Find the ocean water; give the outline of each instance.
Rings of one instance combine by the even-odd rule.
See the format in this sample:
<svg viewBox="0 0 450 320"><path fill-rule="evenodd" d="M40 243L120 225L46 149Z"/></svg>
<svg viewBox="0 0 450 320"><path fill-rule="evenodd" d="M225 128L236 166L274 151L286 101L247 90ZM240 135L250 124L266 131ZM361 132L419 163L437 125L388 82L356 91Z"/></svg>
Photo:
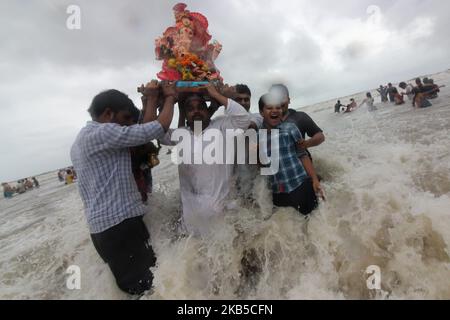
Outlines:
<svg viewBox="0 0 450 320"><path fill-rule="evenodd" d="M141 299L450 299L450 71L432 75L438 84L447 84L430 109L414 110L408 101L404 106L377 103L378 111L370 113L365 106L350 114L334 115L334 100L303 109L324 129L327 140L322 146L312 149L316 169L324 178L323 185L327 198L307 221L291 209L272 210L269 193L260 177L255 181L254 202L242 204L241 208L229 213L215 225L210 235L203 239L182 235L179 223L180 216L177 169L163 148L161 152L161 165L154 170L154 190L145 220L151 232L153 245L158 257L158 264L155 269L155 289ZM0 299L130 299L115 286L112 274L96 253L90 240L76 184L68 186L58 183L55 172L39 176L42 187L9 200L0 199ZM66 272L70 265L79 265L81 272L81 290L69 290L65 284L69 276ZM379 289L368 289L366 268L379 266L381 285ZM365 93L352 96L361 101ZM345 104L351 97L345 97L340 100Z"/></svg>

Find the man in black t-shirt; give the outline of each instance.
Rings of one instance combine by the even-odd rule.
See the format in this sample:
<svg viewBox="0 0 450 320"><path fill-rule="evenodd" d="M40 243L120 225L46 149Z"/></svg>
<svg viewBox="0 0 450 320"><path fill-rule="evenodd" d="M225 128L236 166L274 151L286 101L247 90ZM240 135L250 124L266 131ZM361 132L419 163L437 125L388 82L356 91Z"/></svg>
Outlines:
<svg viewBox="0 0 450 320"><path fill-rule="evenodd" d="M300 131L304 139L302 146L305 149L312 148L320 145L325 141L325 137L323 132L311 118L306 113L289 109L290 100L288 88L281 84L276 84L271 87L270 92L272 94L278 95L282 101L283 115L284 113L283 121L294 123ZM311 155L308 150L306 150L311 158L312 159ZM306 136L310 137L310 139L306 139Z"/></svg>
<svg viewBox="0 0 450 320"><path fill-rule="evenodd" d="M344 107L344 105L342 105L340 100L338 100L335 106L335 113L340 113L341 107Z"/></svg>

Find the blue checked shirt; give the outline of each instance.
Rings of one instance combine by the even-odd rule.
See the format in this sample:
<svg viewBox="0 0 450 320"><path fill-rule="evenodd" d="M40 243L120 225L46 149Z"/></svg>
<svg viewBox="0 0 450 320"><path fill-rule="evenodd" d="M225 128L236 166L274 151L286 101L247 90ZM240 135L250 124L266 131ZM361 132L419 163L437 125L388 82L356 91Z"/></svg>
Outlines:
<svg viewBox="0 0 450 320"><path fill-rule="evenodd" d="M77 174L79 191L85 208L85 212L90 231L93 234L102 232L130 218L145 215L145 210L132 173L131 160L129 148L145 144L154 139L162 138L165 133L161 125L156 121L147 124L124 127L112 123L102 124L91 120L79 133L71 149L71 157L74 168Z"/></svg>
<svg viewBox="0 0 450 320"><path fill-rule="evenodd" d="M279 142L278 155L279 153L279 168L278 172L271 176L270 179L272 186L272 191L277 194L282 193L290 193L297 189L305 180L308 176L300 160L301 157L307 156L306 150L300 150L297 144L303 138L296 124L285 122L273 129L278 129L278 133L273 132L267 135L267 141L260 140L260 143L267 143L269 157L271 154L271 140L278 138Z"/></svg>

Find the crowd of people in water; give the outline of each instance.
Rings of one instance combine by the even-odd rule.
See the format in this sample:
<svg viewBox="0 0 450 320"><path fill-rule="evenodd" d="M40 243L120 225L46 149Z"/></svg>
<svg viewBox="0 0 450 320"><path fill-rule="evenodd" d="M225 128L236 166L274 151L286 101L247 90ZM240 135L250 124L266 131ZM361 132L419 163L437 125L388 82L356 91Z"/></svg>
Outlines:
<svg viewBox="0 0 450 320"><path fill-rule="evenodd" d="M39 181L34 177L30 177L32 178L27 178L19 180L17 182L15 186L11 186L11 184L9 183L2 183L4 198L11 198L15 195L17 195L22 194L26 192L40 187Z"/></svg>
<svg viewBox="0 0 450 320"><path fill-rule="evenodd" d="M433 79L425 77L423 80L420 78L416 78L415 85L405 82L400 82L398 86L400 90L391 83L386 86L381 85L377 90L380 96L382 103L392 103L396 105L402 105L406 103L405 99L407 98L412 104L413 108L425 108L433 106L430 100L437 98L441 88L444 87L435 84ZM346 105L342 105L340 99L335 106L335 113L350 113L354 111L365 104L367 105L370 112L378 110L374 104L375 100L370 92L367 92L366 97L359 106L353 98L350 99L350 103Z"/></svg>
<svg viewBox="0 0 450 320"><path fill-rule="evenodd" d="M72 165L71 167L66 168L58 170L57 175L59 182L66 184L64 185L69 185L73 183L77 180L77 175L75 170Z"/></svg>
<svg viewBox="0 0 450 320"><path fill-rule="evenodd" d="M271 164L250 160L253 146L247 139L245 145L245 161L239 163L196 161L196 156L204 154L214 146L215 152L226 156L226 143L217 138L218 134L225 138L227 130L233 130L245 135L254 132L257 136L258 148L262 148L269 159L274 154L278 154L279 168L262 177L267 183L272 195L274 207L290 207L306 217L316 209L320 199L326 200L319 177L315 170L310 150L325 142L325 134L309 115L289 108L291 100L288 88L281 84L272 85L267 93L261 96L258 103L259 112L251 113L251 89L246 85L241 84L234 86L206 84L196 92L180 92L174 83L153 81L141 88L143 107L140 111L125 94L114 89L99 93L93 100L88 111L92 118L79 133L71 149L71 158L78 177L78 186L93 244L101 258L109 265L119 288L130 294L140 294L152 287L153 275L150 268L155 266L157 257L151 246L149 234L142 217L154 208L146 208L147 195L151 190L151 169L159 164L158 155L161 145L173 146L191 142L193 147L183 151L183 156L194 161L177 163L180 188L182 233L202 237L210 232L215 221L241 200L243 205L257 206L256 201L251 200L261 168L268 168ZM169 129L177 102L179 110L178 129ZM225 109L224 115L213 116L222 105ZM272 141L273 136L278 139L278 144ZM157 140L158 146L150 142ZM215 135L212 140L206 137Z"/></svg>
<svg viewBox="0 0 450 320"><path fill-rule="evenodd" d="M157 258L151 245L149 232L143 221L143 216L153 209L144 207L152 190L152 169L159 164L158 155L162 145L177 146L190 141L193 146L184 156L193 161L177 163L180 188L182 231L200 238L209 232L216 218L231 209L236 200L244 204L258 205L251 201L255 187L254 183L262 168L268 166L259 159L255 162L250 161L250 154L255 145L245 140L245 163L196 162L196 155L203 155L206 150L222 150L218 153L226 156L226 144L215 137L217 133L226 136L226 130L240 130L245 137L249 132L255 132L258 138L256 148L266 153L266 159L277 154L279 167L267 175L266 182L271 193L274 207L291 207L307 218L317 207L320 199L326 201L320 178L315 169L311 149L324 143L325 136L322 130L307 113L289 108L291 100L288 88L282 84L274 84L258 100L259 113L251 113L251 89L242 83L234 86L206 84L196 92L180 92L172 82L154 80L139 89L142 94L142 110L138 109L127 95L117 90L107 90L95 96L88 110L92 119L79 133L71 149L72 167L59 170L57 175L60 182L68 185L77 182L93 244L99 255L110 267L119 288L130 294L141 294L152 287L154 273L149 269L155 266ZM414 86L405 82L399 84L400 90L391 84L377 89L383 103L390 102L398 105L405 104L405 95L415 108L425 108L431 105L430 100L438 97L440 87L431 79L417 78ZM358 105L353 97L347 106L338 101L335 107L335 113L349 113L366 104L370 111L377 111L372 94L368 92L365 99ZM8 183L3 183L4 197L11 197L15 193L22 193L39 186L36 178L20 180L14 189ZM170 129L176 103L179 109L178 129ZM223 116L212 117L222 105L226 109ZM274 131L278 143L272 142Z"/></svg>
<svg viewBox="0 0 450 320"><path fill-rule="evenodd" d="M22 179L17 181L16 185L12 186L12 183L2 183L4 197L8 199L13 197L15 195L19 195L31 190L36 189L40 187L40 182L34 177L30 177L32 178L28 178ZM77 175L75 170L72 165L71 167L57 170L57 176L59 181L64 183L65 185L69 185L77 181Z"/></svg>

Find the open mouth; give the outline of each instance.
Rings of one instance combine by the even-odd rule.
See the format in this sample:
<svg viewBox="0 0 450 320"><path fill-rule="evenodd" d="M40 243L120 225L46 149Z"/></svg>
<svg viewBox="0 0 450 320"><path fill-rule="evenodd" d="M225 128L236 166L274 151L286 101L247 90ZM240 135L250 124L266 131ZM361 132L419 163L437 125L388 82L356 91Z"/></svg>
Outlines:
<svg viewBox="0 0 450 320"><path fill-rule="evenodd" d="M280 119L280 114L271 114L270 117L271 120L276 120Z"/></svg>

